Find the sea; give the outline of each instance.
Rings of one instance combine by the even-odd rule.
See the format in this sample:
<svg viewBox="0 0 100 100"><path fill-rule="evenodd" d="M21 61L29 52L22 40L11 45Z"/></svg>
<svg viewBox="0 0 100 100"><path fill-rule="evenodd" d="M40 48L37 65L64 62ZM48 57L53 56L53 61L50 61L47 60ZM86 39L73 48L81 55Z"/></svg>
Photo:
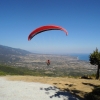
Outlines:
<svg viewBox="0 0 100 100"><path fill-rule="evenodd" d="M70 56L76 57L78 60L85 61L89 61L89 55L91 54L70 54Z"/></svg>
<svg viewBox="0 0 100 100"><path fill-rule="evenodd" d="M91 54L86 53L88 54L80 53L72 53L70 54L54 54L57 55L69 56L76 57L76 59L83 61L85 61L89 62L89 55Z"/></svg>

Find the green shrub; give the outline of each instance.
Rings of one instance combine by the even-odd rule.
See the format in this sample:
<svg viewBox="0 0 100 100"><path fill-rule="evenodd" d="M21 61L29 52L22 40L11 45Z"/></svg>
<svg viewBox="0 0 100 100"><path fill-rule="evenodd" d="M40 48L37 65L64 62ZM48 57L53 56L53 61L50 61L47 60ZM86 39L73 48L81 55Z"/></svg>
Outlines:
<svg viewBox="0 0 100 100"><path fill-rule="evenodd" d="M2 76L6 75L6 73L1 71L0 72L0 76Z"/></svg>

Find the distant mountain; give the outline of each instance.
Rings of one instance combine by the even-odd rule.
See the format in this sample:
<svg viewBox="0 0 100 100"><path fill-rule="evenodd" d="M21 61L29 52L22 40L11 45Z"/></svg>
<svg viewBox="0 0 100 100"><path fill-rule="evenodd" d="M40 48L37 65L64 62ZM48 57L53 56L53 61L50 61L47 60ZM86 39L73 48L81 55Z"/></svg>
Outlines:
<svg viewBox="0 0 100 100"><path fill-rule="evenodd" d="M10 47L6 46L0 45L0 62L4 62L2 63L9 62L13 62L20 61L20 56L26 56L28 54L33 54L31 52L24 50Z"/></svg>
<svg viewBox="0 0 100 100"><path fill-rule="evenodd" d="M15 55L19 56L17 55L23 56L24 55L31 54L31 52L24 50L16 48L14 48L6 46L0 45L0 55Z"/></svg>

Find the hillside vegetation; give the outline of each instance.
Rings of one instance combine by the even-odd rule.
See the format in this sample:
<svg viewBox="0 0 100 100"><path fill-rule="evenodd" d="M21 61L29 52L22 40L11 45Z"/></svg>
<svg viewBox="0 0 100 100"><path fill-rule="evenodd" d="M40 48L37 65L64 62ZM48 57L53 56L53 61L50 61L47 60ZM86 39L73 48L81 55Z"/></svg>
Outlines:
<svg viewBox="0 0 100 100"><path fill-rule="evenodd" d="M33 75L38 76L39 75L43 75L43 72L42 71L40 72L36 70L32 71L34 70L29 70L28 68L16 67L4 65L0 65L0 75Z"/></svg>
<svg viewBox="0 0 100 100"><path fill-rule="evenodd" d="M66 73L68 72L63 72L59 70L53 70L51 71L38 69L34 69L32 70L25 67L16 67L4 65L0 64L0 75L25 75L38 76L42 76L57 77L67 77L65 76L72 77L80 77L84 74L78 72L74 72L73 69L71 72L71 69L69 74ZM90 75L92 77L96 76L93 74L92 76Z"/></svg>

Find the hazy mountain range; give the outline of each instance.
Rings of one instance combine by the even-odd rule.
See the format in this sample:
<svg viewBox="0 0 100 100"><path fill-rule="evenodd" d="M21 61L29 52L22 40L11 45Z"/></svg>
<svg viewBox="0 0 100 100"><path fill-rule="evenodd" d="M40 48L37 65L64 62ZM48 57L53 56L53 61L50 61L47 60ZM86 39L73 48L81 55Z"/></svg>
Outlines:
<svg viewBox="0 0 100 100"><path fill-rule="evenodd" d="M14 48L6 46L0 45L0 55L24 55L31 54L31 52L24 50L16 48Z"/></svg>
<svg viewBox="0 0 100 100"><path fill-rule="evenodd" d="M8 61L12 62L19 61L20 60L19 56L26 56L27 54L31 54L31 52L24 50L16 48L8 47L9 46L0 45L0 62L4 62L2 63L6 62L10 62Z"/></svg>

